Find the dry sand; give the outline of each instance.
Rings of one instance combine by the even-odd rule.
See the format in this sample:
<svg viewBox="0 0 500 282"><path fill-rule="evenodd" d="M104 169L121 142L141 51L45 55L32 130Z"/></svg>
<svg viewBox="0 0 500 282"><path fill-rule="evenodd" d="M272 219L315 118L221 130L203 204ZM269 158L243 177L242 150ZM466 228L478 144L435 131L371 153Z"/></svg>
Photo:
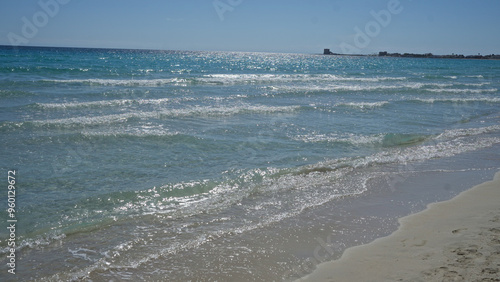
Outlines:
<svg viewBox="0 0 500 282"><path fill-rule="evenodd" d="M388 237L380 238L368 244L347 249L339 260L323 263L310 275L297 281L460 281L500 281L500 172L498 172L493 181L486 182L462 193L448 201L430 204L426 210L400 219L400 228Z"/></svg>

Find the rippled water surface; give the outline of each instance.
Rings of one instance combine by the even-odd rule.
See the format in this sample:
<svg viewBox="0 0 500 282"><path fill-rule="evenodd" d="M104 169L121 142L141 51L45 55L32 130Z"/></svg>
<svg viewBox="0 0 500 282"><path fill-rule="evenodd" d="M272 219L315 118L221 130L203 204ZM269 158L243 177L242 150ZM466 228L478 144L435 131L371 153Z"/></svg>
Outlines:
<svg viewBox="0 0 500 282"><path fill-rule="evenodd" d="M341 225L361 219L350 213L336 215L336 227L320 210L330 206L340 207L361 196L370 199L377 187L391 187L401 174L430 161L470 155L477 151L494 148L500 143L500 61L325 56L289 54L29 48L10 49L0 47L0 169L18 171L17 251L19 259L19 278L61 280L90 278L96 281L149 279L182 280L281 280L302 273L297 267L304 264L318 243L297 230L306 229L319 235L326 225L345 234L356 231L357 226ZM6 231L2 229L2 253L7 254ZM398 190L394 188L383 197L397 197ZM301 241L314 242L301 253ZM490 168L500 167L496 158Z"/></svg>

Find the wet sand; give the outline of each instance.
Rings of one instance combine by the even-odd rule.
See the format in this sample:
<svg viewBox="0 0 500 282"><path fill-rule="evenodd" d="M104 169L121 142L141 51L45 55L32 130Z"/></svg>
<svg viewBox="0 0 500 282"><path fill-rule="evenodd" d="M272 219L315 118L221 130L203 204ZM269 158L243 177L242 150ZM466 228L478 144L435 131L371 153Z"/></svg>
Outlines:
<svg viewBox="0 0 500 282"><path fill-rule="evenodd" d="M430 204L426 210L400 219L400 228L389 236L375 240L371 243L347 249L339 260L323 263L311 274L296 281L500 281L500 171L492 180L476 186L469 190L463 192L451 200Z"/></svg>

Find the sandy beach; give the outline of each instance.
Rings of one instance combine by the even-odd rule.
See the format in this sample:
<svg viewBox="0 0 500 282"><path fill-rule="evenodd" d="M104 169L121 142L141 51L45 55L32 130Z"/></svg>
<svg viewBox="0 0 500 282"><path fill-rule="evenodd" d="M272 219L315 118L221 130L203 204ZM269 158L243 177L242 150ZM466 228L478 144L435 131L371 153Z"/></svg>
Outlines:
<svg viewBox="0 0 500 282"><path fill-rule="evenodd" d="M451 200L430 204L426 210L400 219L400 228L389 236L375 240L371 243L347 249L339 260L323 263L311 274L297 281L500 281L500 172L491 180L463 192Z"/></svg>

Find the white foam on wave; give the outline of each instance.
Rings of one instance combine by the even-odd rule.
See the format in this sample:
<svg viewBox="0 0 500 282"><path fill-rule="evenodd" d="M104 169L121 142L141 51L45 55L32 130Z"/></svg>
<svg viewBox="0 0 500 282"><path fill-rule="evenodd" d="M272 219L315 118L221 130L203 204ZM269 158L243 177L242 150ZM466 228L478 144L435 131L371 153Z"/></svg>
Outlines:
<svg viewBox="0 0 500 282"><path fill-rule="evenodd" d="M70 252L74 258L79 259L85 260L87 261L94 262L98 260L97 258L100 254L96 251L90 249L84 248L80 248L72 249L68 248L68 252Z"/></svg>
<svg viewBox="0 0 500 282"><path fill-rule="evenodd" d="M318 82L341 81L375 82L386 81L397 81L406 80L406 77L364 77L346 76L330 74L213 74L209 75L206 75L200 78L195 79L207 83L233 84L240 83L254 83L277 82L287 83L292 82Z"/></svg>
<svg viewBox="0 0 500 282"><path fill-rule="evenodd" d="M491 125L493 126L474 128L467 128L455 129L447 130L436 137L438 139L448 139L460 137L471 136L479 135L493 132L500 131L500 125Z"/></svg>
<svg viewBox="0 0 500 282"><path fill-rule="evenodd" d="M181 77L158 79L72 79L62 80L58 79L52 80L41 80L47 82L69 84L83 84L103 86L158 86L170 84L177 85L187 85L196 83L219 84L250 84L254 83L279 82L285 83L294 82L342 81L374 82L387 81L399 81L406 80L406 77L365 77L345 76L329 74L212 74L199 77Z"/></svg>
<svg viewBox="0 0 500 282"><path fill-rule="evenodd" d="M17 251L19 251L24 248L38 248L42 246L47 246L55 242L63 240L67 236L63 233L57 233L53 232L37 238L30 238L22 240L20 244L17 245L16 250ZM0 254L6 254L10 252L10 248L8 247L4 247L6 248L0 248Z"/></svg>
<svg viewBox="0 0 500 282"><path fill-rule="evenodd" d="M311 134L299 135L291 137L294 140L308 143L329 142L335 143L336 142L347 143L355 145L360 145L375 144L383 142L384 134L367 135L347 134L342 135L336 134L323 134L309 133Z"/></svg>
<svg viewBox="0 0 500 282"><path fill-rule="evenodd" d="M153 136L158 137L171 136L175 136L181 134L181 133L164 128L162 125L152 126L154 125L143 125L138 127L116 128L111 128L104 131L100 130L86 130L82 132L83 135L88 137L117 136L148 137Z"/></svg>
<svg viewBox="0 0 500 282"><path fill-rule="evenodd" d="M375 108L382 107L390 103L389 101L380 101L378 102L357 102L341 103L334 105L337 106L344 106L349 107L363 109L367 109L365 108L371 109Z"/></svg>
<svg viewBox="0 0 500 282"><path fill-rule="evenodd" d="M477 98L430 98L426 99L418 98L413 100L425 103L430 103L443 102L464 103L482 102L487 103L498 103L500 102L500 98L479 97L475 97Z"/></svg>
<svg viewBox="0 0 500 282"><path fill-rule="evenodd" d="M500 143L500 137L494 137L478 138L478 135L492 131L498 131L500 128L484 128L482 129L472 129L467 132L454 131L446 132L436 138L435 142L431 142L427 145L414 146L403 148L396 148L371 155L366 157L353 159L344 158L327 161L316 164L314 167L337 167L345 165L346 162L354 168L361 168L376 164L389 164L393 163L402 164L407 164L410 162L419 162L437 158L441 158L448 157L489 147Z"/></svg>
<svg viewBox="0 0 500 282"><path fill-rule="evenodd" d="M224 97L218 96L189 97L175 98L142 99L124 99L104 100L84 102L74 102L52 103L36 103L37 106L46 109L60 109L81 108L104 107L124 106L135 105L156 105L177 104L183 102L195 101L199 100L208 101L217 101L236 100L241 99L248 98L248 95L238 94Z"/></svg>
<svg viewBox="0 0 500 282"><path fill-rule="evenodd" d="M431 86L434 87L441 87L443 88L433 89L436 90L447 89L443 87L450 87L450 85L446 84L435 84L431 85L426 83L412 82L407 83L393 83L389 84L373 83L349 84L345 83L340 83L330 84L332 83L322 84L296 85L292 86L287 85L285 86L273 86L272 90L297 91L341 91L346 91L361 92L366 91L389 90L421 89L427 90L427 87Z"/></svg>
<svg viewBox="0 0 500 282"><path fill-rule="evenodd" d="M455 83L438 83L416 82L397 82L385 83L381 81L368 81L356 83L344 81L340 81L336 83L332 83L328 81L323 81L320 83L314 83L290 85L278 85L268 86L269 90L280 91L351 91L359 92L366 91L389 90L417 90L440 93L486 93L497 92L498 88L477 88L488 84L490 83L463 83L459 82ZM456 88L461 86L466 86L469 88Z"/></svg>
<svg viewBox="0 0 500 282"><path fill-rule="evenodd" d="M47 82L77 84L83 84L103 86L148 86L152 87L166 85L184 86L201 83L206 84L226 85L245 84L263 84L270 83L289 84L278 87L272 87L279 90L320 91L369 91L395 89L421 89L432 92L472 93L495 92L499 90L495 88L485 89L471 89L449 88L463 85L461 86L479 87L489 84L489 82L477 83L464 83L460 82L452 83L443 83L403 82L409 79L406 77L391 77L383 76L367 77L327 74L212 74L196 77L181 77L158 79L80 79L58 80L43 80ZM309 85L290 86L291 83L302 83L309 83ZM394 82L389 85L383 82Z"/></svg>
<svg viewBox="0 0 500 282"><path fill-rule="evenodd" d="M85 102L75 102L53 103L37 103L36 105L43 108L50 109L64 109L73 108L96 107L119 106L137 104L137 105L156 104L154 105L165 104L171 102L178 101L178 99L166 98L162 98L160 99L125 99L105 100Z"/></svg>
<svg viewBox="0 0 500 282"><path fill-rule="evenodd" d="M298 106L274 106L252 105L241 105L237 106L226 107L210 106L192 106L187 108L177 109L166 109L155 111L142 112L138 111L125 113L90 117L84 116L60 119L44 120L31 121L36 124L81 125L109 124L110 123L124 123L133 118L145 119L156 118L176 117L195 116L205 116L209 117L214 116L228 116L246 113L259 113L263 114L270 113L278 113L293 112L301 108Z"/></svg>
<svg viewBox="0 0 500 282"><path fill-rule="evenodd" d="M158 86L168 84L184 84L187 82L186 79L178 78L169 78L167 79L79 79L57 80L43 80L44 82L48 82L68 84L84 84L104 86Z"/></svg>
<svg viewBox="0 0 500 282"><path fill-rule="evenodd" d="M447 88L443 88L441 89L425 89L425 90L430 92L445 93L473 93L477 94L484 93L493 92L497 92L498 90L497 88L479 89L465 89Z"/></svg>
<svg viewBox="0 0 500 282"><path fill-rule="evenodd" d="M400 163L404 163L429 160L435 158L441 158L454 156L460 154L477 150L489 147L500 142L500 138L491 137L493 138L488 138L476 139L472 142L464 142L464 138L459 138L431 145L413 147L401 150L398 152L381 153L367 158L358 164L363 166L367 163L390 163L395 162Z"/></svg>
<svg viewBox="0 0 500 282"><path fill-rule="evenodd" d="M313 84L311 85L307 85L285 86L280 86L274 87L270 90L285 91L289 91L296 92L294 91L307 92L314 92L331 91L335 92L344 91L351 91L355 92L370 91L380 90L399 89L404 88L396 85L361 85L337 84L321 85Z"/></svg>
<svg viewBox="0 0 500 282"><path fill-rule="evenodd" d="M486 85L490 85L490 83L488 82L474 83L468 83L456 81L456 82L451 83L423 82L416 82L413 84L417 87L415 88L431 87L446 88L460 86L465 86L480 87Z"/></svg>

